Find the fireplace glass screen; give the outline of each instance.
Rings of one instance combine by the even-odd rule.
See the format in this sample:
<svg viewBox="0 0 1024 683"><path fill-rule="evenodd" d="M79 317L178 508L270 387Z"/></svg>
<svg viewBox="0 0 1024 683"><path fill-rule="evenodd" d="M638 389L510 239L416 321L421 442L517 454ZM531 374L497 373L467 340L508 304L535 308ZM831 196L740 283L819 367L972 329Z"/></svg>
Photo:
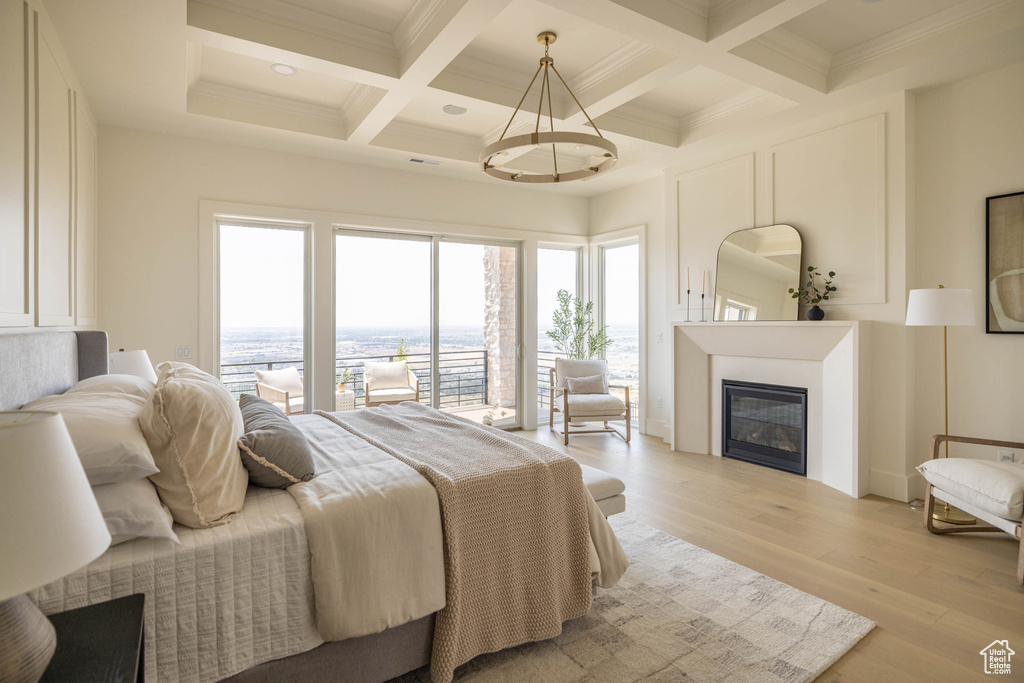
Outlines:
<svg viewBox="0 0 1024 683"><path fill-rule="evenodd" d="M758 464L806 476L807 389L727 380L723 384L723 456Z"/></svg>

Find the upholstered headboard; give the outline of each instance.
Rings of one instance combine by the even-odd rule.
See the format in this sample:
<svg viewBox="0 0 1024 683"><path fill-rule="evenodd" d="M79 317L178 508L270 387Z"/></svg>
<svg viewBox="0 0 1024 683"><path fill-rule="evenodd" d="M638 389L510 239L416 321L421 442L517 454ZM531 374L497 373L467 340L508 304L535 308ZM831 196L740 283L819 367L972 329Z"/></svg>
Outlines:
<svg viewBox="0 0 1024 683"><path fill-rule="evenodd" d="M42 396L62 393L79 380L108 373L108 345L106 331L30 331L0 334L0 410L15 410L28 402Z"/></svg>

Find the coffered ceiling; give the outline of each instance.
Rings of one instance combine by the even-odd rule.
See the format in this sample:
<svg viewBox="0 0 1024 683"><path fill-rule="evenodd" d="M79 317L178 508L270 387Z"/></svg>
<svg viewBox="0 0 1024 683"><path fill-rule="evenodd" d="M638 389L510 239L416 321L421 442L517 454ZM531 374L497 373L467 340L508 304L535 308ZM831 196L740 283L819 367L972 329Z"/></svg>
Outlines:
<svg viewBox="0 0 1024 683"><path fill-rule="evenodd" d="M602 132L619 146L620 162L606 174L542 189L589 195L648 178L666 168L756 135L902 90L925 88L1024 59L1024 0L146 0L44 0L101 122L498 183L477 170L479 150L500 136L544 54L534 37L546 29L559 34L550 50L556 66ZM585 116L556 80L551 89L556 130L592 131ZM508 133L532 131L537 124L537 84ZM509 163L528 170L548 160L536 149ZM594 150L569 150L558 161L578 168ZM274 72L275 63L295 68L291 76ZM445 113L446 104L466 110L460 114ZM409 158L440 162L426 168ZM541 130L548 126L546 105Z"/></svg>

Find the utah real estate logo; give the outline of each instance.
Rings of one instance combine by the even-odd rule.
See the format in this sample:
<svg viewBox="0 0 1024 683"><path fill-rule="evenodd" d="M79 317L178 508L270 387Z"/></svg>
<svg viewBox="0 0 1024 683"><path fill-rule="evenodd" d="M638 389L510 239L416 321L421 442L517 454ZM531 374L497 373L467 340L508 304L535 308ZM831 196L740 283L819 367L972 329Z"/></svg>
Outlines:
<svg viewBox="0 0 1024 683"><path fill-rule="evenodd" d="M1009 647L1008 640L996 640L979 652L984 657L984 674L1011 674L1011 659L1015 652Z"/></svg>

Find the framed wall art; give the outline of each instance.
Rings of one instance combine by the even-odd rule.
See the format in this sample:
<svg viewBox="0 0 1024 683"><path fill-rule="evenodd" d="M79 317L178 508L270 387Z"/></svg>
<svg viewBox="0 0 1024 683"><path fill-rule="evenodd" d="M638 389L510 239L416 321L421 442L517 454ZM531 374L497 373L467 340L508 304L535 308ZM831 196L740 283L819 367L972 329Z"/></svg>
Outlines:
<svg viewBox="0 0 1024 683"><path fill-rule="evenodd" d="M987 237L986 252L986 332L998 334L1024 334L1024 192L987 197L986 208Z"/></svg>

